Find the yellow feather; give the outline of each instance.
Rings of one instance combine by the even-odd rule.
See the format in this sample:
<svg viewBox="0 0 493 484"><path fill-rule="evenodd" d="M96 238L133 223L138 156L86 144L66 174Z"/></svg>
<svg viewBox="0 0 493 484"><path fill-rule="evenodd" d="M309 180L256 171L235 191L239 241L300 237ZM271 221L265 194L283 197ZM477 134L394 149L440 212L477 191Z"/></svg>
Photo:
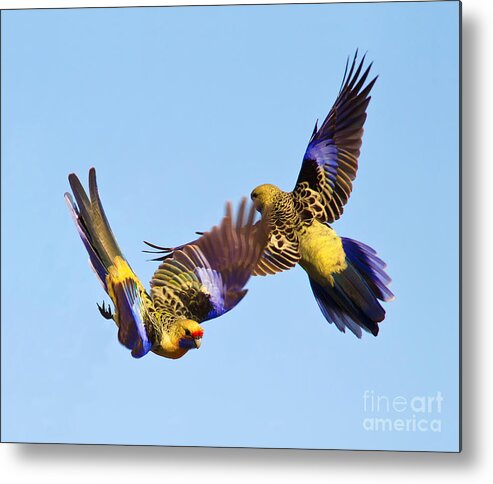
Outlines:
<svg viewBox="0 0 493 484"><path fill-rule="evenodd" d="M327 280L332 285L334 284L332 274L343 271L347 266L345 255L342 244L342 240L337 235L333 229L315 220L300 237L299 241L301 254L300 265L303 267L310 277L323 286L327 286Z"/></svg>
<svg viewBox="0 0 493 484"><path fill-rule="evenodd" d="M125 259L117 255L114 260L113 265L108 268L107 283L110 279L113 283L122 282L128 278L137 279L135 275L129 266Z"/></svg>
<svg viewBox="0 0 493 484"><path fill-rule="evenodd" d="M126 260L119 256L115 256L113 265L108 268L108 273L106 277L106 282L108 294L115 305L115 310L117 310L117 303L114 288L115 285L123 283L127 279L131 279L135 281L139 290L144 291L144 289L141 283L128 264ZM114 320L118 320L117 316Z"/></svg>

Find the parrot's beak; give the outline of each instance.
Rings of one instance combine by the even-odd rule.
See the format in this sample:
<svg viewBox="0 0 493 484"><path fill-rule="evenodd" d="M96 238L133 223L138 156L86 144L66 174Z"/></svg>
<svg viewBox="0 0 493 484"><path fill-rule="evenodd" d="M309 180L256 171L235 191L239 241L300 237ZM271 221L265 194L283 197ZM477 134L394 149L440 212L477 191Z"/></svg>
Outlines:
<svg viewBox="0 0 493 484"><path fill-rule="evenodd" d="M197 349L200 348L201 344L201 338L196 338L195 340L194 338L195 345Z"/></svg>

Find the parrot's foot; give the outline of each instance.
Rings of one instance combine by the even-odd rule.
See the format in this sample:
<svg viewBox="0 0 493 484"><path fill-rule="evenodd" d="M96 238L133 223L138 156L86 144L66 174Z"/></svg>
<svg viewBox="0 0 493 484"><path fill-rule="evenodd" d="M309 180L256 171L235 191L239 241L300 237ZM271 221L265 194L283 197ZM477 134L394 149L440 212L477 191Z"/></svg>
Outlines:
<svg viewBox="0 0 493 484"><path fill-rule="evenodd" d="M104 318L108 320L112 320L113 318L113 314L109 305L107 307L104 302L105 301L103 301L102 305L97 304L97 306L101 314Z"/></svg>

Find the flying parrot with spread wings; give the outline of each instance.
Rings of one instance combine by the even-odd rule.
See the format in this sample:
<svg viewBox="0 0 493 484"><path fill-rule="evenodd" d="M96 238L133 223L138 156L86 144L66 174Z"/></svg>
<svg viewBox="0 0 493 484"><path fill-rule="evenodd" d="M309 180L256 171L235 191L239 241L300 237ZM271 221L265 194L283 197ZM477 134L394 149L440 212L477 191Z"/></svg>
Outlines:
<svg viewBox="0 0 493 484"><path fill-rule="evenodd" d="M191 349L200 348L203 332L200 323L221 316L238 304L248 291L244 288L265 248L267 240L267 227L263 220L255 224L255 207L244 199L240 203L236 220L233 216L231 204L226 204L226 213L219 226L213 228L193 243L183 246L161 264L152 277L150 295L146 290L129 265L118 246L103 209L98 192L95 169L91 168L89 175L89 198L75 174L69 175L69 181L76 203L68 192L64 196L81 238L89 255L90 264L114 305L114 313L107 305L98 306L100 313L107 319L113 319L118 327L118 340L130 350L133 357L139 358L151 351L161 356L176 359L181 357Z"/></svg>
<svg viewBox="0 0 493 484"><path fill-rule="evenodd" d="M273 184L260 185L252 191L251 196L258 211L264 214L269 213L269 242L253 274L264 276L289 269L298 264L306 271L316 300L325 318L343 332L348 328L358 337L362 337L362 329L376 336L380 330L378 324L385 319L385 311L378 301L391 301L394 297L388 286L391 280L385 271L386 265L369 246L349 238L339 237L329 225L340 217L349 198L357 171L367 107L370 101L370 92L377 78L367 82L372 64L364 68L365 56L357 63L358 51L349 67L348 61L339 94L328 115L320 127L316 124L304 156L300 172L294 190L286 193ZM181 247L169 249L152 244L148 245L166 254L156 260L165 260Z"/></svg>

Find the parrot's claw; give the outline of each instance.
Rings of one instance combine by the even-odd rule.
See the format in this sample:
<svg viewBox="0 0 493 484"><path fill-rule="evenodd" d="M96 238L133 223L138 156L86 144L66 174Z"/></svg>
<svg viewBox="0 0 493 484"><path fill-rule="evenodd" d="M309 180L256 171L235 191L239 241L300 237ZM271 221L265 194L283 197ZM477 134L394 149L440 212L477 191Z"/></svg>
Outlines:
<svg viewBox="0 0 493 484"><path fill-rule="evenodd" d="M108 320L112 320L113 318L113 314L109 305L107 307L104 302L105 301L103 301L102 305L97 304L97 306L101 314L104 318Z"/></svg>

